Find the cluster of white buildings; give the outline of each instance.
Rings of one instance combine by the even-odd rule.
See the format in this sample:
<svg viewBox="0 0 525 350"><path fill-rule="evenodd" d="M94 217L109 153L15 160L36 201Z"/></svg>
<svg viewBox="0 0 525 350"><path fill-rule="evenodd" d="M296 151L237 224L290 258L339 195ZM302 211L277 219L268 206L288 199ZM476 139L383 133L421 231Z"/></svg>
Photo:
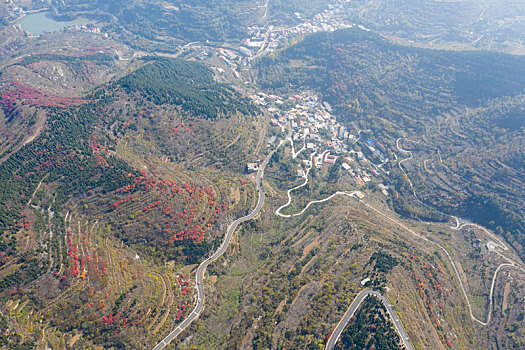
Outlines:
<svg viewBox="0 0 525 350"><path fill-rule="evenodd" d="M297 25L291 24L286 26L278 27L271 25L266 25L262 26L256 25L246 27L247 36L240 43L240 45L233 48L218 48L214 52L202 50L194 57L198 60L204 60L208 58L210 54L219 58L227 67L231 69L235 78L241 79L240 71L247 69L251 60L265 53L272 52L284 44L288 44L291 38L310 33L321 32L329 32L354 26L345 20L343 4L349 0L335 0L327 9L308 20L303 20L300 14L295 14L298 20L303 21ZM198 49L195 46L191 49Z"/></svg>
<svg viewBox="0 0 525 350"><path fill-rule="evenodd" d="M312 164L309 159L303 161L307 167L314 166L319 169L325 164L329 166L335 166L337 160L341 157L340 165L344 171L350 175L359 186L363 186L373 178L387 172L367 159L363 152L353 150L354 146L358 140L345 126L341 125L331 113L332 108L329 104L320 102L317 95L312 92L308 91L300 94L284 98L272 94L258 93L250 96L254 103L265 107L274 116L269 120L273 126L280 126L284 133L288 127L292 127L292 139L295 145L294 153L299 154L303 149L316 154L312 159ZM374 149L374 154L378 153L387 160L382 153L374 148L378 144L385 148L380 143L367 140L364 144L369 154L373 151L368 148ZM306 173L301 164L297 171L299 177L304 177ZM383 192L387 194L386 188L382 188ZM290 107L285 110L282 105Z"/></svg>
<svg viewBox="0 0 525 350"><path fill-rule="evenodd" d="M244 52L243 48L231 49L218 47L212 54L216 56L220 60L229 68L230 68L235 78L241 79L241 76L239 72L239 66L247 64L247 59L252 56L252 52ZM204 50L198 54L194 57L198 60L203 60L209 57L211 53L209 53ZM224 70L221 72L224 73Z"/></svg>
<svg viewBox="0 0 525 350"><path fill-rule="evenodd" d="M26 13L22 7L22 1L5 0L6 8L8 14L8 18L5 19L9 20L12 20L17 18Z"/></svg>
<svg viewBox="0 0 525 350"><path fill-rule="evenodd" d="M320 32L332 32L341 29L352 27L354 25L345 20L343 4L350 0L336 0L324 11L315 15L312 19L303 22L294 26L291 25L281 29L271 26L259 26L255 25L246 28L247 32L249 36L242 40L242 48L248 57L252 56L253 54L267 43L269 51L275 50L284 42L288 42L289 37L304 34ZM299 20L303 20L301 14L295 12L294 16Z"/></svg>
<svg viewBox="0 0 525 350"><path fill-rule="evenodd" d="M106 38L108 37L108 33L104 32L102 32L100 27L92 25L86 26L88 25L82 25L76 24L78 25L73 25L66 28L66 30L73 31L85 32L95 34L100 34L104 37Z"/></svg>

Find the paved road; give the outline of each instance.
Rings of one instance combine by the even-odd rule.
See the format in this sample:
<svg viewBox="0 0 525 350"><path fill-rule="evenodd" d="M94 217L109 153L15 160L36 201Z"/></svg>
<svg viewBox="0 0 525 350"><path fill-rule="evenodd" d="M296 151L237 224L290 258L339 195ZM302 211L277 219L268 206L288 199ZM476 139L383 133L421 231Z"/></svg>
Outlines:
<svg viewBox="0 0 525 350"><path fill-rule="evenodd" d="M402 227L417 237L435 245L443 251L449 260L455 272L460 288L464 296L470 315L471 319L480 324L486 327L491 321L494 298L493 298L494 288L498 273L502 268L509 267L523 271L525 270L521 265L494 249L490 249L509 263L503 263L498 266L493 276L489 296L489 301L488 312L486 321L483 321L474 316L471 303L464 286L458 270L454 261L448 251L440 244L420 235L406 226L400 223L394 219L365 203L365 205ZM459 230L466 226L473 226L481 230L497 242L491 242L504 251L508 251L508 247L503 243L504 242L482 226L472 223L465 223L461 225L457 217L444 213L426 204L420 200L416 192L408 175L402 166L403 162L411 160L414 157L412 151L405 150L400 146L399 141L403 139L399 137L396 141L396 147L402 152L409 155L409 158L403 159L398 163L399 167L408 179L408 181L412 189L414 197L422 205L433 209L446 216L448 216L454 219L456 223L455 227L450 228L454 230ZM418 143L416 141L411 142Z"/></svg>
<svg viewBox="0 0 525 350"><path fill-rule="evenodd" d="M414 350L414 349L398 317L387 298L380 293L380 292L369 289L365 289L359 293L343 316L342 318L332 333L325 348L327 350L332 350L345 327L365 298L370 295L373 295L379 298L385 306L394 324L401 339L407 350Z"/></svg>
<svg viewBox="0 0 525 350"><path fill-rule="evenodd" d="M240 223L253 219L261 210L264 200L264 192L261 183L264 174L264 170L273 155L276 151L284 142L282 140L278 147L272 151L260 165L256 178L256 187L259 194L259 198L256 206L249 214L234 221L229 227L222 243L218 250L210 257L201 263L197 269L196 274L197 303L191 314L161 341L152 350L160 350L165 347L175 338L190 325L193 321L199 317L204 308L204 299L205 297L203 284L204 276L207 267L225 253L228 247L234 232Z"/></svg>
<svg viewBox="0 0 525 350"><path fill-rule="evenodd" d="M265 19L267 15L268 11L268 4L269 0L266 0L266 3L264 5L260 6L257 7L261 8L264 7L265 9L265 11L263 17L260 19Z"/></svg>

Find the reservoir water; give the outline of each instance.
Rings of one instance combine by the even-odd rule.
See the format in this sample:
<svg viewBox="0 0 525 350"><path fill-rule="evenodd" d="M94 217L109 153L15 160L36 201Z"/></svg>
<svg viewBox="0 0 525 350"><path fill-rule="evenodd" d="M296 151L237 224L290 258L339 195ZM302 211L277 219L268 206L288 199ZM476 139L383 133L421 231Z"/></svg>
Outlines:
<svg viewBox="0 0 525 350"><path fill-rule="evenodd" d="M54 32L73 25L81 25L86 24L90 22L87 18L78 18L74 20L66 21L58 21L53 19L51 12L41 12L39 13L28 14L16 22L21 25L22 29L27 31L35 35L39 35L46 32Z"/></svg>

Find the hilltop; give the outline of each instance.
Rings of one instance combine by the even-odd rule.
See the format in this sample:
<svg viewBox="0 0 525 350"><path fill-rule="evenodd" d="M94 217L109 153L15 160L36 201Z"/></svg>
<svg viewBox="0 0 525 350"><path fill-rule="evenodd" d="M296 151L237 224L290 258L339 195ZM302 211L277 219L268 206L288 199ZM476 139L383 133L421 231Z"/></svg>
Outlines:
<svg viewBox="0 0 525 350"><path fill-rule="evenodd" d="M70 348L283 349L323 349L332 345L366 347L398 347L402 343L425 349L469 348L478 349L522 348L525 343L525 237L524 148L525 56L503 54L523 50L519 3L510 1L506 11L496 11L498 1L456 1L236 0L27 1L11 0L0 7L0 107L0 348L19 349ZM34 36L11 21L41 10L55 21L82 18L84 24ZM342 317L364 290L382 298L364 300L351 319Z"/></svg>
<svg viewBox="0 0 525 350"><path fill-rule="evenodd" d="M523 171L523 120L520 116L525 90L525 59L521 56L484 52L455 52L418 49L394 44L374 34L358 29L350 29L329 34L323 33L308 37L302 42L272 57L261 60L258 73L260 85L274 91L295 91L306 86L323 94L323 98L335 108L341 122L381 137L393 149L402 148L414 151L414 160L405 163L416 190L423 198L414 198L412 187L397 166L393 170L393 182L402 199L392 205L405 215L430 219L437 214L421 213L426 209L412 204L420 199L434 208L448 213L470 218L501 232L509 232L506 237L523 255L525 224L522 219L524 194L520 190L525 179ZM515 183L511 186L506 176L511 177ZM402 144L395 144L398 138Z"/></svg>
<svg viewBox="0 0 525 350"><path fill-rule="evenodd" d="M243 211L251 205L251 181L242 178L243 165L255 150L259 133L243 127L260 119L259 111L231 87L215 83L211 71L202 65L174 59L143 59L131 73L98 85L87 93L65 92L50 89L42 90L26 85L39 83L34 80L12 81L23 76L5 73L18 70L44 77L43 72L61 68L68 73L75 67L75 78L83 80L97 76L97 69L81 70L94 62L111 67L114 63L112 56L81 56L39 55L4 69L4 84L1 103L6 120L5 158L0 167L0 177L5 189L1 192L0 223L4 233L2 237L1 293L8 312L19 315L10 321L10 334L3 344L35 343L42 331L37 320L45 320L47 342L54 347L65 346L58 332L72 332L71 347L78 339L83 347L91 344L120 347L127 343L141 348L145 342L155 341L152 335L185 315L191 306L191 296L186 268L173 275L168 268L196 263L216 246L228 217ZM26 138L28 125L35 129L32 137ZM176 319L168 319L169 312L175 312Z"/></svg>

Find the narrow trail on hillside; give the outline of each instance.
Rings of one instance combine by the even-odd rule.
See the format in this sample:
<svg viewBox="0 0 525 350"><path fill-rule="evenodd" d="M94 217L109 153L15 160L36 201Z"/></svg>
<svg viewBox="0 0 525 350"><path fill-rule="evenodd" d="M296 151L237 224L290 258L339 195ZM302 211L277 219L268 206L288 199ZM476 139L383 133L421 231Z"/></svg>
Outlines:
<svg viewBox="0 0 525 350"><path fill-rule="evenodd" d="M472 223L466 223L460 224L460 219L454 216L442 213L455 220L457 226L449 228L456 230L460 230L467 226L472 226L482 231L493 240L488 242L489 249L507 262L498 265L493 275L489 292L489 302L486 319L485 321L479 319L473 314L471 302L468 296L455 262L452 258L451 254L440 244L422 235L411 229L404 224L381 211L365 201L360 200L366 207L394 223L417 238L421 240L437 247L445 254L453 269L459 286L461 290L467 305L471 319L481 325L486 326L489 324L492 318L495 285L499 272L505 268L512 268L525 272L525 268L519 263L506 256L497 250L508 251L509 249L499 238L482 226ZM284 218L289 218L302 215L312 205L325 202L339 195L343 195L355 198L356 191L353 192L339 191L326 198L319 200L312 200L298 213L287 215L281 213L282 210L289 206L292 200L291 196L291 192L307 185L309 180L308 177L311 165L306 174L304 183L292 188L287 191L288 199L287 203L281 206L275 211L275 215ZM399 142L402 138L396 139L396 145L399 151L409 156L398 162L400 168L407 178L410 186L417 201L423 205L428 206L428 205L420 201L412 183L402 165L403 163L412 159L413 155L411 151L402 149Z"/></svg>

